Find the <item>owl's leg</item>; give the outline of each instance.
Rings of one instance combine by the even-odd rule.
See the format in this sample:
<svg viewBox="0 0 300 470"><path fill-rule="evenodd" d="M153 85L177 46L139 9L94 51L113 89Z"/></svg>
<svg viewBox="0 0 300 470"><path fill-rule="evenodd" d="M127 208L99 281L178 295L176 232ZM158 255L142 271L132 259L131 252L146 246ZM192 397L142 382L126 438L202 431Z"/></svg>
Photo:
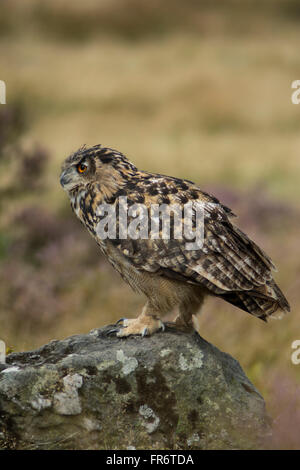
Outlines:
<svg viewBox="0 0 300 470"><path fill-rule="evenodd" d="M148 301L144 307L142 313L135 319L122 319L123 324L121 328L116 333L118 337L123 337L131 335L138 335L145 336L150 335L157 331L161 329L164 330L164 325L159 316L160 312L157 311Z"/></svg>
<svg viewBox="0 0 300 470"><path fill-rule="evenodd" d="M188 301L190 302L182 302L179 306L179 313L175 319L175 326L181 329L189 329L195 327L194 321L195 317L194 317L199 311L202 305L203 301L203 297L201 297Z"/></svg>

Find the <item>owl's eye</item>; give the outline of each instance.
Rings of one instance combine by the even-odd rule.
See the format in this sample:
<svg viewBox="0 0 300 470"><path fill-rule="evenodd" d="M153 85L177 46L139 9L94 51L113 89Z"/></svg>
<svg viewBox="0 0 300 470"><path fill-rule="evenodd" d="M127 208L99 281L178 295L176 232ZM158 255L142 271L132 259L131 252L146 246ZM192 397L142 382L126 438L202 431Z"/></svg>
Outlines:
<svg viewBox="0 0 300 470"><path fill-rule="evenodd" d="M87 165L83 163L79 163L77 167L78 172L80 173L84 173L87 169Z"/></svg>

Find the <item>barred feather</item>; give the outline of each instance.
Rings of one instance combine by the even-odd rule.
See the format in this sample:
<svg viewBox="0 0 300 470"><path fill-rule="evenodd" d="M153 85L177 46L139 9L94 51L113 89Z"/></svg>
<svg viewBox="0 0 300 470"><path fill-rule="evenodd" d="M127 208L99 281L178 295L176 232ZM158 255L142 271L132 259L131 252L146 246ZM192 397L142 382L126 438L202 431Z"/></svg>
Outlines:
<svg viewBox="0 0 300 470"><path fill-rule="evenodd" d="M168 176L140 171L121 153L101 146L96 146L90 149L82 148L67 159L63 167L67 188L74 211L96 240L109 260L131 286L147 295L150 300L155 297L156 305L170 305L173 301L170 296L174 297L174 303L187 304L186 296L203 295L215 295L261 319L265 320L278 310L289 311L289 305L283 294L273 279L272 272L275 267L270 257L244 233L229 220L234 215L230 208L223 205L214 197L200 190L193 182ZM189 202L200 204L204 212L204 242L201 249L186 250L186 237L177 238L173 235L170 239L151 239L151 231L148 239L117 239L102 241L97 234L96 227L99 218L95 215L100 204L104 202L117 206L119 196L126 196L129 204L142 203L147 207L149 218L152 204L178 204L183 209L184 205ZM79 176L72 170L81 161L86 161L90 168L89 177ZM162 286L165 279L174 288L174 292L168 295L168 301L163 299ZM158 284L153 284L154 275Z"/></svg>

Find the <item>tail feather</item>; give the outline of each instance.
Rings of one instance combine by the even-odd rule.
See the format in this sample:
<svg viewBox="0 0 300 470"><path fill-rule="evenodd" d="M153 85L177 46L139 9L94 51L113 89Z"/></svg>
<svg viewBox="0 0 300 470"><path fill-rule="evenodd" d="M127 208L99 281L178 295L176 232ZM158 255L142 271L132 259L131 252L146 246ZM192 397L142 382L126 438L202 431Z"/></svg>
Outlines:
<svg viewBox="0 0 300 470"><path fill-rule="evenodd" d="M221 297L228 302L257 317L265 321L269 318L280 318L280 315L290 311L289 303L274 280L269 281L263 286L247 291L239 291L222 294Z"/></svg>

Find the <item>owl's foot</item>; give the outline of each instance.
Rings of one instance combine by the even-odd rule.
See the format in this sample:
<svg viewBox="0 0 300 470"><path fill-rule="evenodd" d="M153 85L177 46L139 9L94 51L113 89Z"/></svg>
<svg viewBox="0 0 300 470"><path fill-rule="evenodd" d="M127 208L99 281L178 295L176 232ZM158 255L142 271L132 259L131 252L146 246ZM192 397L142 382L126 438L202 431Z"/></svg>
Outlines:
<svg viewBox="0 0 300 470"><path fill-rule="evenodd" d="M152 316L143 315L135 319L129 319L123 318L116 323L118 324L122 323L121 327L115 331L118 337L125 337L131 335L135 335L148 336L159 330L163 330L164 332L165 327L163 322L159 319L157 319Z"/></svg>

